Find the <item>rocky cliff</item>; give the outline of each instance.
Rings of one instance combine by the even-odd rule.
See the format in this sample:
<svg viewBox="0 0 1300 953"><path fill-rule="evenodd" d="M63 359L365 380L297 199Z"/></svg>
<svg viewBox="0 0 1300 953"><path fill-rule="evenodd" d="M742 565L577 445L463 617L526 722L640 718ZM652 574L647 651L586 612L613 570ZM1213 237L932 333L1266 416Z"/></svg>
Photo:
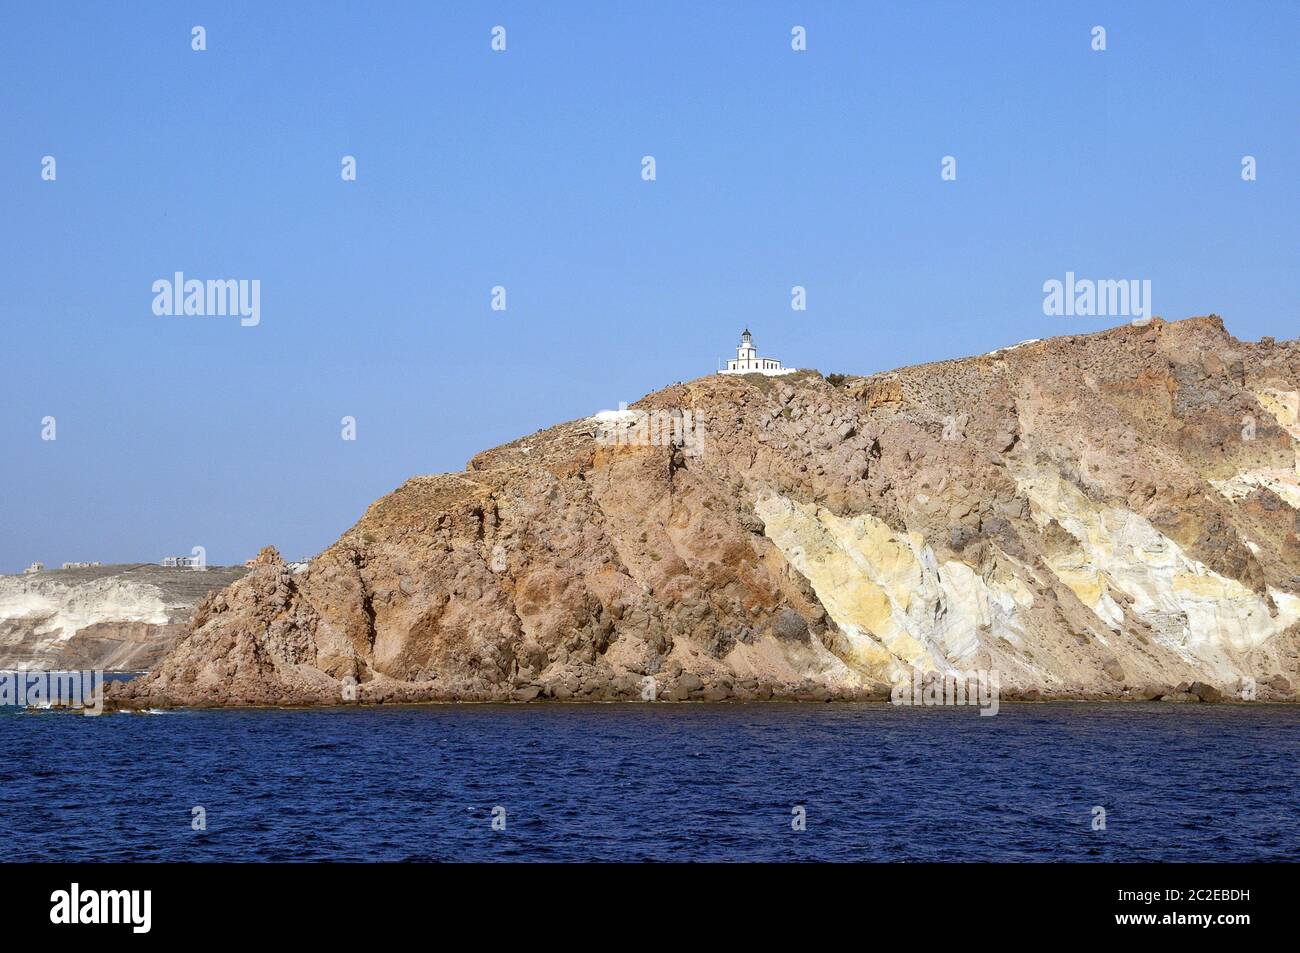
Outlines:
<svg viewBox="0 0 1300 953"><path fill-rule="evenodd" d="M138 564L78 568L0 577L0 669L142 671L151 668L168 652L184 630L197 604L211 592L228 585L245 574L242 568L213 568L202 572Z"/></svg>
<svg viewBox="0 0 1300 953"><path fill-rule="evenodd" d="M996 670L1005 697L1215 698L1219 692L1288 700L1297 684L1300 608L1300 344L1236 341L1213 316L1026 343L984 355L869 376L706 377L651 394L630 409L560 425L476 456L462 473L415 477L371 506L358 523L296 576L269 549L249 576L204 602L178 645L153 673L113 689L122 705L295 703L418 700L636 699L652 689L659 698L877 697L914 672Z"/></svg>

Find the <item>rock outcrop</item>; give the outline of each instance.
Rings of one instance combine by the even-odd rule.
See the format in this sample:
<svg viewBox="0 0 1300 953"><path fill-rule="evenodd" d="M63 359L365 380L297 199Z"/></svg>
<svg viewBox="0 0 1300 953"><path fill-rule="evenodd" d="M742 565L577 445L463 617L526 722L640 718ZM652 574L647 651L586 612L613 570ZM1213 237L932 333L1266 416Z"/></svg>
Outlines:
<svg viewBox="0 0 1300 953"><path fill-rule="evenodd" d="M1033 342L984 355L869 376L709 376L649 395L630 409L561 425L475 456L462 473L415 477L371 506L358 523L296 576L271 552L242 580L204 602L176 647L153 673L113 689L117 704L294 704L434 700L824 698L881 697L913 672L998 671L1004 697L1289 699L1300 678L1300 481L1300 346L1293 342L1237 342L1213 316Z"/></svg>
<svg viewBox="0 0 1300 953"><path fill-rule="evenodd" d="M144 564L87 567L0 577L0 670L98 670L114 672L138 672L152 668L170 649L184 631L198 602L212 591L226 587L246 573L242 568L213 567L205 571L166 568Z"/></svg>

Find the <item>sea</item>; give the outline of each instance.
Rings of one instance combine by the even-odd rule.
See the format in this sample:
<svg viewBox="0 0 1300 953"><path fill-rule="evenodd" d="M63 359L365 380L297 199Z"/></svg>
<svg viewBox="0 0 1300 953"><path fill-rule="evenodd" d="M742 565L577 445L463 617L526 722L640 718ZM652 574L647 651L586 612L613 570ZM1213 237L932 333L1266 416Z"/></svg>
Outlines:
<svg viewBox="0 0 1300 953"><path fill-rule="evenodd" d="M1094 861L1279 861L1300 859L1300 710L1293 706L1108 703L1003 704L992 718L973 708L915 708L876 704L639 704L440 705L289 710L185 710L92 717L61 711L0 710L0 838L12 860L111 861Z"/></svg>

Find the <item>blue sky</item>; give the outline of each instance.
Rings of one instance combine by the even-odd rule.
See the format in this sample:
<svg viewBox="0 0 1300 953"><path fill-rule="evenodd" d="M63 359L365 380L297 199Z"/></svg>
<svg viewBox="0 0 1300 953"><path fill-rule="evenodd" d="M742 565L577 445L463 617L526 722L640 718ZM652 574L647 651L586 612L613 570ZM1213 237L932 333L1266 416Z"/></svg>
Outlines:
<svg viewBox="0 0 1300 953"><path fill-rule="evenodd" d="M1297 335L1300 5L1293 3L806 3L6 4L0 27L0 338L6 358L0 388L0 572L70 560L149 561L202 544L214 564L241 561L269 542L293 559L325 548L375 500L413 474L459 470L474 452L713 370L748 324L761 351L803 368L859 373L991 350L1023 339L1099 329L1119 319L1044 316L1042 282L1065 275L1151 279L1155 313L1170 319L1217 311L1239 338ZM188 277L260 279L261 324L242 328L237 317L155 316L151 283L179 271ZM807 28L807 52L790 50L791 26ZM942 156L957 157L957 181L940 181ZM1241 180L1241 156L1256 156L1258 181ZM489 309L492 286L506 286L508 310ZM656 157L657 181L641 181L641 156ZM807 287L807 311L789 308L794 284ZM357 181L340 179L342 156L356 156ZM490 50L490 29L506 27L507 51ZM1091 50L1092 26L1107 28L1107 50ZM341 417L356 417L357 440L341 440ZM206 28L207 50L191 50L193 25ZM41 180L44 155L56 157L57 179ZM43 417L56 418L57 440L41 440Z"/></svg>

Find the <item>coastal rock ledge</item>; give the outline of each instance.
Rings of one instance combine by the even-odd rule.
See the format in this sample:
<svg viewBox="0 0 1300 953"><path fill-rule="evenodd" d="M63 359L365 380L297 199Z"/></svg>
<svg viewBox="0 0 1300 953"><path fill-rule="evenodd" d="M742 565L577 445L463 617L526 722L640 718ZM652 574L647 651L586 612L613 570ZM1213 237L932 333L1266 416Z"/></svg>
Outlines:
<svg viewBox="0 0 1300 953"><path fill-rule="evenodd" d="M298 573L268 547L245 577L205 598L170 654L148 675L110 687L110 706L300 705L421 701L879 699L917 672L997 672L1003 699L1078 698L1295 701L1300 679L1300 347L1294 342L1239 342L1213 316L1026 343L986 355L858 377L802 371L781 378L713 375L650 394L630 409L685 426L609 433L616 412L570 422L477 455L462 473L415 477L370 506L358 523Z"/></svg>

